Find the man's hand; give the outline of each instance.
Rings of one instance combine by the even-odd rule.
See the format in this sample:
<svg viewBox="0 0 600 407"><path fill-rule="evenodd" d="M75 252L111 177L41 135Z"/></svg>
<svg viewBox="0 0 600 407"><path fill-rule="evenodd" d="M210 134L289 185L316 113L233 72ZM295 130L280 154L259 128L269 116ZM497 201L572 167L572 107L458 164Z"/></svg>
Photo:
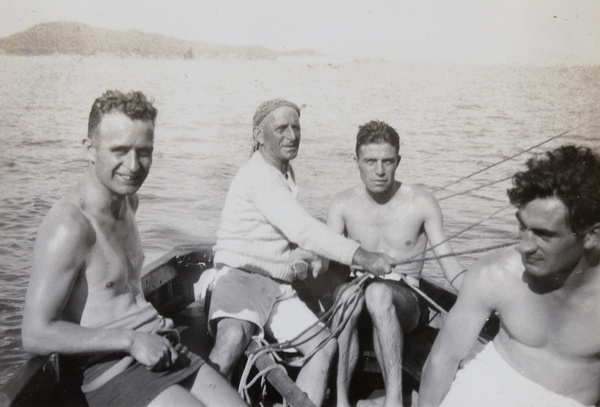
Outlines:
<svg viewBox="0 0 600 407"><path fill-rule="evenodd" d="M298 247L293 250L290 260L290 266L296 271L296 277L300 280L306 279L308 272L312 272L313 277L316 277L327 269L328 261L311 252Z"/></svg>
<svg viewBox="0 0 600 407"><path fill-rule="evenodd" d="M395 260L386 254L370 252L359 247L353 258L353 265L357 265L378 277L391 272L395 264Z"/></svg>
<svg viewBox="0 0 600 407"><path fill-rule="evenodd" d="M184 348L180 345L171 343L168 337L155 333L143 333L133 331L133 342L129 353L140 363L153 371L161 371L170 369L175 363L179 357L179 353Z"/></svg>

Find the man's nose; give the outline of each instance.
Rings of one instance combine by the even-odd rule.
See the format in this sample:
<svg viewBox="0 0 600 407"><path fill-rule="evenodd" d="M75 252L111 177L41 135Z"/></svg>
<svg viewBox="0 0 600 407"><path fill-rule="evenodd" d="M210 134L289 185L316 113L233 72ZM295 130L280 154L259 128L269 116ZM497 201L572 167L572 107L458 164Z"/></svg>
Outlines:
<svg viewBox="0 0 600 407"><path fill-rule="evenodd" d="M137 172L140 168L139 157L135 150L131 149L127 155L126 162L125 162L127 169L133 173Z"/></svg>
<svg viewBox="0 0 600 407"><path fill-rule="evenodd" d="M286 138L291 140L295 140L299 137L291 126L290 126L286 128L285 135Z"/></svg>
<svg viewBox="0 0 600 407"><path fill-rule="evenodd" d="M385 174L383 162L377 162L376 167L376 173L377 175L381 175Z"/></svg>
<svg viewBox="0 0 600 407"><path fill-rule="evenodd" d="M529 230L525 230L520 232L519 238L518 251L523 254L528 253L534 253L537 248L537 246L533 232Z"/></svg>

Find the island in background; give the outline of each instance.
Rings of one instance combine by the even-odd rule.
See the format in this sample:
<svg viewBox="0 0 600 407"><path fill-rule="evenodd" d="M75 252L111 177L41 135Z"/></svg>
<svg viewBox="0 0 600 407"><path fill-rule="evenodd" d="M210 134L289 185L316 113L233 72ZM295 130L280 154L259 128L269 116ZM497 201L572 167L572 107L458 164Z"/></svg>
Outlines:
<svg viewBox="0 0 600 407"><path fill-rule="evenodd" d="M53 55L57 54L90 56L107 54L124 57L132 56L177 58L190 59L212 58L229 59L268 59L273 60L283 57L324 57L320 53L310 50L297 50L284 52L271 50L260 46L236 46L190 41L162 35L145 33L138 30L111 30L99 28L76 22L49 22L36 25L26 30L0 39L0 53L29 56L42 55Z"/></svg>

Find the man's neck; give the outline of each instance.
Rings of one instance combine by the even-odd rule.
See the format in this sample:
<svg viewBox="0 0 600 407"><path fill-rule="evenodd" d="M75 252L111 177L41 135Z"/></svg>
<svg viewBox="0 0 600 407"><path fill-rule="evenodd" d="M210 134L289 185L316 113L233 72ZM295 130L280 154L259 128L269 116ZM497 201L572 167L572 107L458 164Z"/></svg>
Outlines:
<svg viewBox="0 0 600 407"><path fill-rule="evenodd" d="M271 165L272 166L278 170L283 174L287 174L289 166L289 161L284 161L276 160L273 158L264 153L262 149L257 150L261 155L267 164Z"/></svg>
<svg viewBox="0 0 600 407"><path fill-rule="evenodd" d="M375 193L369 190L365 186L365 190L367 194L376 204L380 205L384 205L388 203L396 194L402 185L399 181L395 181L388 190L379 193Z"/></svg>
<svg viewBox="0 0 600 407"><path fill-rule="evenodd" d="M80 188L80 200L86 212L103 217L107 216L117 220L122 218L125 212L127 204L127 196L115 193L109 190L97 180L94 176L84 179L82 188Z"/></svg>

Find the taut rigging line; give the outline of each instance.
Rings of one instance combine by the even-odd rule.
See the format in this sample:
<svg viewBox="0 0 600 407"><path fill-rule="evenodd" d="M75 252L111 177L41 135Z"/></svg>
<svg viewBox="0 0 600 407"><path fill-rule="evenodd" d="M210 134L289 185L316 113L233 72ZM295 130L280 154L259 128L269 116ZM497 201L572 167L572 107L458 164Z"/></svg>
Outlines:
<svg viewBox="0 0 600 407"><path fill-rule="evenodd" d="M544 141L539 143L520 152L516 154L499 161L484 168L452 182L434 190L436 191L442 190L449 187L488 170L492 168L519 156L536 148L553 140L561 137L599 118L600 116L597 116L576 126L557 135L549 138Z"/></svg>

